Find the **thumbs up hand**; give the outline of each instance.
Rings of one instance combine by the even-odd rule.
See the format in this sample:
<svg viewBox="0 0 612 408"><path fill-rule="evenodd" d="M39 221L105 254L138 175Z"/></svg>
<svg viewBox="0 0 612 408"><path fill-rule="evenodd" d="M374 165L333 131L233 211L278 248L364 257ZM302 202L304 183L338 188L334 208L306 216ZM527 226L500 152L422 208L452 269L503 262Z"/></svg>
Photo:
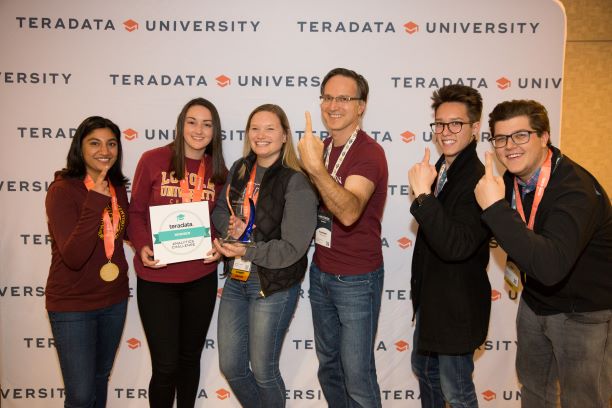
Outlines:
<svg viewBox="0 0 612 408"><path fill-rule="evenodd" d="M493 174L493 158L491 152L485 152L485 173L476 186L474 191L476 199L481 208L484 210L496 202L504 198L505 190L504 182L502 178Z"/></svg>
<svg viewBox="0 0 612 408"><path fill-rule="evenodd" d="M430 152L429 148L425 148L424 156L422 161L417 163L409 170L408 175L409 183L415 196L419 196L421 194L431 194L431 187L437 176L437 172L434 165L430 164Z"/></svg>
<svg viewBox="0 0 612 408"><path fill-rule="evenodd" d="M305 114L306 118L306 123L304 135L298 144L298 150L302 166L307 173L311 175L321 171L326 171L323 161L323 155L324 145L322 141L314 136L312 130L312 125L310 113L306 112Z"/></svg>

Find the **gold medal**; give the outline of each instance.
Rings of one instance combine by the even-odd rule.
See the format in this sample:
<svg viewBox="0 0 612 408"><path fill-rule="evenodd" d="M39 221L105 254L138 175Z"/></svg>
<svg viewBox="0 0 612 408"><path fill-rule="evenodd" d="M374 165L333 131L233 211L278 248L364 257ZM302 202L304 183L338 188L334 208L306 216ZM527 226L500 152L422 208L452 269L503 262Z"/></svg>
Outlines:
<svg viewBox="0 0 612 408"><path fill-rule="evenodd" d="M117 265L111 262L109 262L103 266L100 270L100 276L104 281L109 282L113 281L114 280L118 277L119 273L119 269Z"/></svg>

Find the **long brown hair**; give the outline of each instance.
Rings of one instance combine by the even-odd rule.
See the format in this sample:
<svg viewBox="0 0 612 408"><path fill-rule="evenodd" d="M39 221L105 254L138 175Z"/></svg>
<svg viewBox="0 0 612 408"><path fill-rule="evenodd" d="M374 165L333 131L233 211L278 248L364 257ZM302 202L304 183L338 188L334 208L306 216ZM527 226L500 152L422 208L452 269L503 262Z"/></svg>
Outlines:
<svg viewBox="0 0 612 408"><path fill-rule="evenodd" d="M221 135L221 121L217 110L213 103L203 98L195 98L188 102L183 108L177 118L175 139L170 145L173 152L170 171L174 171L178 180L184 179L185 163L185 150L184 125L187 112L192 106L201 106L209 110L212 116L213 134L212 140L206 147L204 153L212 157L212 174L210 178L213 183L218 184L224 183L227 175L227 168L223 157Z"/></svg>

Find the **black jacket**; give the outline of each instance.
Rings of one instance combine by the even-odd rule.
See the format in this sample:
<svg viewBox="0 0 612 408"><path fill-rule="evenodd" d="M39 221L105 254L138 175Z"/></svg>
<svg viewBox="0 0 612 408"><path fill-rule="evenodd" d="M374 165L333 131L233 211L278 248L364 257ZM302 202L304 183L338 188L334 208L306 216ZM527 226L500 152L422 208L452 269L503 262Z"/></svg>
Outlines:
<svg viewBox="0 0 612 408"><path fill-rule="evenodd" d="M458 156L447 171L447 182L438 196L426 199L420 207L415 200L410 209L419 225L412 262L411 294L414 312L419 314L419 339L418 350L437 352L444 354L457 354L471 352L484 342L487 334L491 302L491 289L486 270L489 258L488 230L481 220L481 211L475 199L474 192L475 185L484 173L484 167L476 154L476 142L472 142ZM436 165L438 172L444 160L443 155Z"/></svg>
<svg viewBox="0 0 612 408"><path fill-rule="evenodd" d="M500 245L526 276L522 298L538 314L551 314L563 312L587 312L612 308L612 210L608 196L596 179L586 170L553 147L552 173L537 211L533 231L529 230L516 211L511 206L514 176L507 172L503 175L506 188L506 200L500 200L483 212L483 220L488 224ZM526 219L529 219L534 192L527 194L523 203Z"/></svg>
<svg viewBox="0 0 612 408"><path fill-rule="evenodd" d="M295 170L282 166L282 156L266 171L260 185L255 218L254 240L266 242L270 240L282 238L281 229L281 223L283 218L285 202L285 194L291 177L295 174ZM295 263L285 268L279 269L272 269L257 265L257 270L262 291L265 296L288 288L301 281L305 274L308 261L306 253ZM247 170L244 178L239 178L240 165L234 173L231 184L234 192L243 192L251 170L255 163L256 156L252 154L243 159ZM230 195L230 203L241 198ZM225 273L228 273L229 262L224 262Z"/></svg>

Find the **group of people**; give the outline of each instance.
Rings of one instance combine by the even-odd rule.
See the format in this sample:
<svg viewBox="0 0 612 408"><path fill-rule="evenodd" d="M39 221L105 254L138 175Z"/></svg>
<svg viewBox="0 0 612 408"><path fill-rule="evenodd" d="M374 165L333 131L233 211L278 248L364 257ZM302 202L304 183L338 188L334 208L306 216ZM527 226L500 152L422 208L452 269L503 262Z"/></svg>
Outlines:
<svg viewBox="0 0 612 408"><path fill-rule="evenodd" d="M384 150L360 126L367 104L369 87L365 77L351 70L337 67L323 78L320 97L321 117L331 136L323 141L313 135L310 114L306 112L306 131L295 149L288 118L280 106L267 104L255 108L247 119L243 156L228 169L223 159L220 116L212 102L199 97L188 102L178 116L174 142L144 153L136 168L129 204L122 169L122 151L119 128L110 120L97 116L86 118L77 130L70 147L65 168L56 173L45 200L52 245L52 260L46 290L46 304L66 390L65 407L105 407L108 381L126 318L128 291L128 265L123 248L124 240L134 249L138 308L150 351L152 371L148 395L150 407L194 407L199 382L201 353L217 299L217 264L222 261L225 282L219 306L217 332L220 369L238 401L245 407L284 407L287 401L279 364L282 345L297 305L300 287L308 266L307 251L314 237L315 249L309 271L309 291L320 385L329 407L382 407L374 353L384 279L381 224L387 193L388 170ZM429 148L407 174L414 197L410 210L419 227L412 262L411 293L415 324L412 368L419 382L421 403L423 407L477 407L473 380L474 352L487 338L491 292L487 271L491 236L508 253L507 282L523 290L517 318L517 366L523 407L548 407L560 396L562 406L606 407L612 393L612 211L607 194L593 176L550 144L550 128L545 107L532 100L501 102L489 116L492 148L506 171L503 178L494 175L492 155L487 152L484 166L475 151L481 126L482 98L476 89L461 85L449 85L434 91L432 130L442 157L431 165ZM198 260L162 265L154 256L148 207L196 201L208 202L212 231L212 249ZM235 213L232 203L256 208L252 244L235 242L246 226Z"/></svg>

